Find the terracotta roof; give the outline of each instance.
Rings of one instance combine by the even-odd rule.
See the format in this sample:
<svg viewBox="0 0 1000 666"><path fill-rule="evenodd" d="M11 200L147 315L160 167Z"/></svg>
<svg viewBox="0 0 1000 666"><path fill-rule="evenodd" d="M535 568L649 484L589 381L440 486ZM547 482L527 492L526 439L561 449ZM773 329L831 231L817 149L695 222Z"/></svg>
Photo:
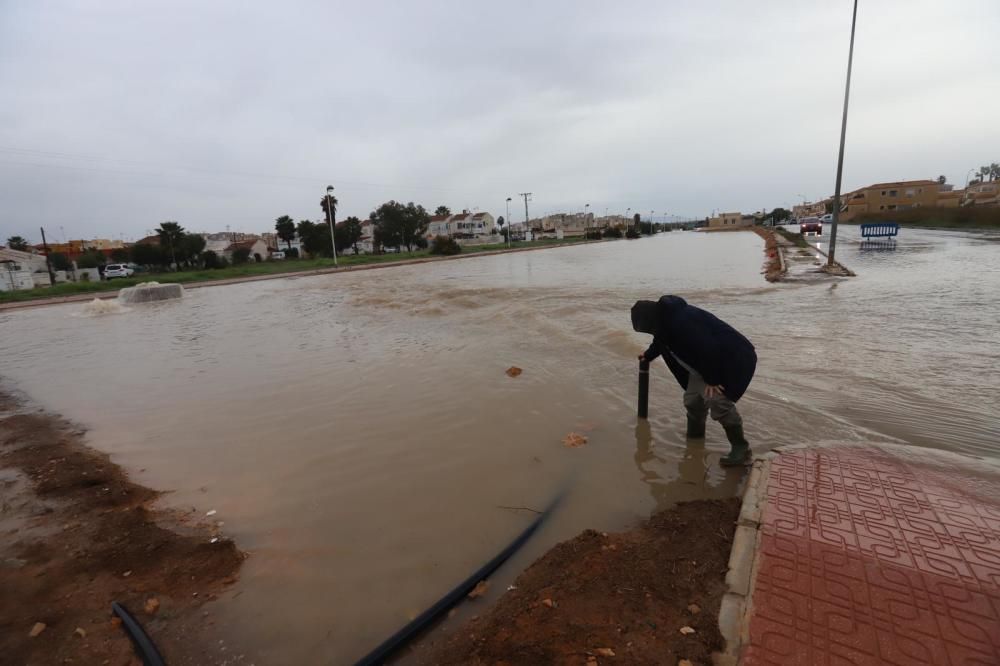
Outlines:
<svg viewBox="0 0 1000 666"><path fill-rule="evenodd" d="M886 188L893 187L917 186L930 185L940 185L937 181L924 179L926 180L901 181L881 183L870 185L862 189Z"/></svg>
<svg viewBox="0 0 1000 666"><path fill-rule="evenodd" d="M456 214L450 217L454 221L461 221L467 219L471 215L467 213L463 213L459 214Z"/></svg>
<svg viewBox="0 0 1000 666"><path fill-rule="evenodd" d="M241 248L252 249L254 245L258 242L264 242L260 239L252 239L248 240L238 241L231 243L227 246L225 251L232 251Z"/></svg>
<svg viewBox="0 0 1000 666"><path fill-rule="evenodd" d="M484 219L488 214L489 213L485 213L481 212L482 213L477 213L473 215L473 219Z"/></svg>
<svg viewBox="0 0 1000 666"><path fill-rule="evenodd" d="M430 217L430 222L440 222L445 221L451 216L449 215L434 215Z"/></svg>

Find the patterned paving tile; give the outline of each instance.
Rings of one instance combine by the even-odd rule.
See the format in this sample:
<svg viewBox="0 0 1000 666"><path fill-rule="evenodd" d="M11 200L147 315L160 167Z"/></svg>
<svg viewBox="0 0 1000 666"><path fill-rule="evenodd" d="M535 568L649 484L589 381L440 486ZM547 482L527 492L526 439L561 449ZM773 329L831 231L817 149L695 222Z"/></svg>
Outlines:
<svg viewBox="0 0 1000 666"><path fill-rule="evenodd" d="M963 468L911 463L880 448L836 448L788 451L772 461L761 527L761 543L750 620L750 640L743 653L744 664L1000 664L1000 479Z"/></svg>

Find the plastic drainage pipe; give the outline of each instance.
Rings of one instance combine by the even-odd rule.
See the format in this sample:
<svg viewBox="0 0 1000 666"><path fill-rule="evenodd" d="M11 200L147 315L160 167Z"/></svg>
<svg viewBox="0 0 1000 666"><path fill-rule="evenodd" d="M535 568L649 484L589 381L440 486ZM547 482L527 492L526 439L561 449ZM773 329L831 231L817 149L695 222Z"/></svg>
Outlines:
<svg viewBox="0 0 1000 666"><path fill-rule="evenodd" d="M525 530L497 555L481 567L473 574L416 618L402 628L367 655L357 662L356 666L374 666L381 664L406 643L469 593L478 583L486 578L498 568L522 546L556 507L564 495L566 491L562 491L549 505Z"/></svg>
<svg viewBox="0 0 1000 666"><path fill-rule="evenodd" d="M126 609L123 605L117 602L112 602L113 613L119 617L125 630L133 644L135 651L142 659L144 666L166 666L163 658L152 641L144 631L141 626Z"/></svg>

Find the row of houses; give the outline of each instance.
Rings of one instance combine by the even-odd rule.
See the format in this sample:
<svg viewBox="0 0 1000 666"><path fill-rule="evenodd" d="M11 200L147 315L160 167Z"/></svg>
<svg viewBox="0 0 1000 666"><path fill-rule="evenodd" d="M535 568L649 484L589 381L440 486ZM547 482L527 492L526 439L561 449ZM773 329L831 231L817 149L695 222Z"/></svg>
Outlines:
<svg viewBox="0 0 1000 666"><path fill-rule="evenodd" d="M877 183L841 195L841 220L849 221L865 214L925 207L1000 206L1000 181L990 181L971 184L964 189L955 189L950 185L934 180L913 180ZM813 203L804 203L793 207L793 218L820 216L832 210L832 197Z"/></svg>

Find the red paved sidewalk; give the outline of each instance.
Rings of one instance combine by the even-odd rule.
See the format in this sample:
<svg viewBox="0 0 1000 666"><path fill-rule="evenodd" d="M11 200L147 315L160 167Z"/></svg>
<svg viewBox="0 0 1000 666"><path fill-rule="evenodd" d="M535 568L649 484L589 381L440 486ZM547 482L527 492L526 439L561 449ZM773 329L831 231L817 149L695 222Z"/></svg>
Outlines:
<svg viewBox="0 0 1000 666"><path fill-rule="evenodd" d="M1000 468L995 463L920 448L879 445L835 445L827 447L795 448L778 453L762 466L759 532L749 615L749 636L744 635L743 664L1000 664Z"/></svg>

